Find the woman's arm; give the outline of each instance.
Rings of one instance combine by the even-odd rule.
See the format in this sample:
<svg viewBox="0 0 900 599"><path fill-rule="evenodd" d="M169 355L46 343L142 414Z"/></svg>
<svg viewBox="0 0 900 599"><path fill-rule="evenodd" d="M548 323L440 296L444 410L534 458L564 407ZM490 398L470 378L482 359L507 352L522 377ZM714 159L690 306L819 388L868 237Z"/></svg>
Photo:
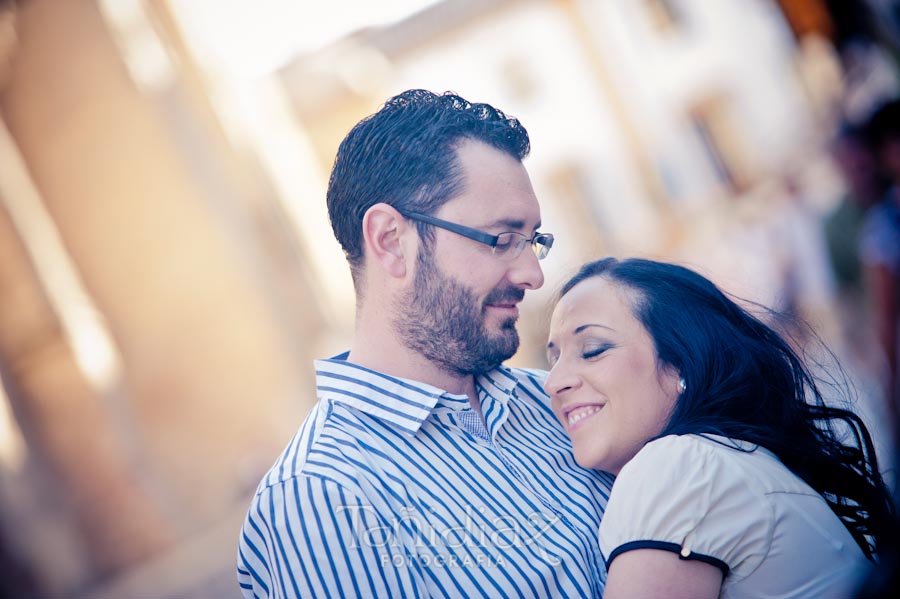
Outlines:
<svg viewBox="0 0 900 599"><path fill-rule="evenodd" d="M681 559L679 555L669 551L654 549L636 549L618 555L610 565L604 595L605 599L671 598L716 599L719 595L723 579L722 571L716 566L697 560Z"/></svg>

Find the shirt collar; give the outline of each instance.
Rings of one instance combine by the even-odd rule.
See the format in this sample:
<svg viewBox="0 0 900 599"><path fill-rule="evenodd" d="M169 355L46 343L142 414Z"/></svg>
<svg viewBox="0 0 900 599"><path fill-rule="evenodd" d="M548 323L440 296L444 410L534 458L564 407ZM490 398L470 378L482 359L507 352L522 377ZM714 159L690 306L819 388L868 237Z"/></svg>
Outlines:
<svg viewBox="0 0 900 599"><path fill-rule="evenodd" d="M435 408L457 411L469 408L468 398L463 395L453 394L434 386L414 380L390 376L353 363L346 360L348 352L332 358L315 360L317 395L320 400L334 401L345 404L366 413L395 424L410 434L415 434ZM476 387L482 399L486 393L492 397L507 399L514 389L517 382L511 371L502 365L476 378Z"/></svg>

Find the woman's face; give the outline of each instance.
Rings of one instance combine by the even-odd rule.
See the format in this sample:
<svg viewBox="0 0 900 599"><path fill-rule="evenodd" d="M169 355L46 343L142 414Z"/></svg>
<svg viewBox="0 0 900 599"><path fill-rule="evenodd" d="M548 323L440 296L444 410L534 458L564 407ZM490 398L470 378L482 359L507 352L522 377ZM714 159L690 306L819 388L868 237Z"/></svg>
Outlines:
<svg viewBox="0 0 900 599"><path fill-rule="evenodd" d="M576 461L584 467L599 469L616 474L642 447L648 440L662 431L671 413L678 395L678 374L671 368L660 365L653 340L631 311L638 296L634 291L601 277L592 277L579 283L560 299L552 316L548 346L548 359L552 369L544 386L552 399L553 410L570 436Z"/></svg>

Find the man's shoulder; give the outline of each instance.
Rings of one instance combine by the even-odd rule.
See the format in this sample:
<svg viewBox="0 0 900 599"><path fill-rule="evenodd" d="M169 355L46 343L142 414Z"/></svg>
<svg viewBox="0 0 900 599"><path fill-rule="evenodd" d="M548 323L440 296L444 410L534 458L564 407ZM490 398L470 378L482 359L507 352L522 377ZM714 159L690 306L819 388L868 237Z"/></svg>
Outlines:
<svg viewBox="0 0 900 599"><path fill-rule="evenodd" d="M338 406L336 411L334 403L320 401L312 409L285 449L260 483L258 493L268 488L289 483L307 485L312 481L330 480L344 487L355 487L356 479L352 464L356 462L361 450L357 441L366 425L354 410Z"/></svg>
<svg viewBox="0 0 900 599"><path fill-rule="evenodd" d="M510 376L516 380L517 384L540 391L541 394L546 395L543 389L543 385L548 375L547 371L541 369L504 366L500 368Z"/></svg>
<svg viewBox="0 0 900 599"><path fill-rule="evenodd" d="M543 386L548 374L545 370L529 368L518 368L503 366L502 370L515 381L519 397L526 400L532 400L543 405L549 402L549 397Z"/></svg>

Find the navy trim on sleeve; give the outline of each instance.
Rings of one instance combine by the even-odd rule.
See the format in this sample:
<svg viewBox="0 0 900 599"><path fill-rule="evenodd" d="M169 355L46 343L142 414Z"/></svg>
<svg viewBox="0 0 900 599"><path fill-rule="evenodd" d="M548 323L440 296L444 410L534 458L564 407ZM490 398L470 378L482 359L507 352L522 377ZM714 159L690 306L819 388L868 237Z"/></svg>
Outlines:
<svg viewBox="0 0 900 599"><path fill-rule="evenodd" d="M615 558L623 553L634 550L643 549L655 549L673 552L679 555L679 559L686 560L695 560L707 563L716 567L722 571L723 576L727 576L730 568L724 561L714 557L694 552L690 552L687 556L683 555L681 546L675 543L649 540L642 540L640 541L634 541L622 544L612 551L606 562L607 570Z"/></svg>

